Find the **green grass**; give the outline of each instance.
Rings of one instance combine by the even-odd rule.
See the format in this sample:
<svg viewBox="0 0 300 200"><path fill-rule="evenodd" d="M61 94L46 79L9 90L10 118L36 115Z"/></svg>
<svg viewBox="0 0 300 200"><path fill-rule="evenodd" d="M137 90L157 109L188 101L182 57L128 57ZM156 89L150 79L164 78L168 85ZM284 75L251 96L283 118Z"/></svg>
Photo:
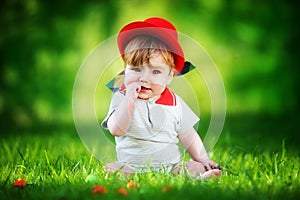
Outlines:
<svg viewBox="0 0 300 200"><path fill-rule="evenodd" d="M108 175L104 173L102 163L95 159L85 148L75 132L71 133L59 133L46 135L28 134L20 136L11 136L1 139L0 148L0 199L152 199L268 199L293 199L300 196L300 181L299 177L300 161L298 152L289 152L284 139L279 146L280 151L269 151L254 145L252 149L246 149L241 146L234 144L225 136L220 138L221 142L217 144L213 151L213 159L226 167L221 178L206 180L195 180L183 175L175 175L154 173L138 174L128 177L121 176L117 173ZM126 188L126 184L131 180L139 184L139 190L128 190L128 196L123 196L116 193L119 188ZM102 195L92 195L92 189L95 184L103 186L107 189L107 193ZM28 185L23 188L13 187L14 182L19 179L27 180ZM86 176L93 174L98 178L95 182L85 182ZM170 190L166 192L161 191L164 186L171 186ZM273 149L278 149L278 145Z"/></svg>

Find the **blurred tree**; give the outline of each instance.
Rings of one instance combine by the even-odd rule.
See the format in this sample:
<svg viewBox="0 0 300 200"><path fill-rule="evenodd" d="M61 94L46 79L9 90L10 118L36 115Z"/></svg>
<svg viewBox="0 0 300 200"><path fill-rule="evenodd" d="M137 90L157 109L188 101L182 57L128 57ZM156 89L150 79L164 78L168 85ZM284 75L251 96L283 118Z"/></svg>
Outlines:
<svg viewBox="0 0 300 200"><path fill-rule="evenodd" d="M225 82L228 101L228 114L243 114L241 113L264 114L278 116L284 113L291 113L299 108L298 104L299 100L299 85L297 78L299 71L297 64L297 59L299 56L299 39L297 36L300 29L296 25L299 18L298 5L298 1L265 1L259 2L247 0L243 1L235 0L219 0L207 1L189 0L184 3L178 0L172 0L170 3L171 8L169 9L178 20L178 24L185 24L182 29L189 28L189 31L195 29L199 31L198 35L204 34L203 29L207 29L209 33L206 37L197 39L208 40L213 40L213 47L208 47L223 74Z"/></svg>
<svg viewBox="0 0 300 200"><path fill-rule="evenodd" d="M32 127L45 124L53 125L63 123L62 116L67 115L69 120L72 119L71 102L73 84L77 69L90 50L102 41L116 32L121 27L116 27L121 20L123 25L131 21L143 19L152 16L161 14L174 22L179 30L207 41L207 48L220 68L225 84L228 100L228 113L238 115L247 112L251 112L258 115L267 113L275 116L290 113L294 115L299 111L299 90L300 85L298 81L299 71L298 62L299 54L298 1L284 1L280 0L259 2L247 0L243 1L235 0L214 0L210 1L190 0L185 1L173 0L163 3L159 1L152 3L133 1L94 0L86 2L75 0L58 1L60 0L46 1L30 0L26 1L16 0L1 0L0 5L0 122L2 130L14 128ZM137 10L143 16L132 15L133 10Z"/></svg>
<svg viewBox="0 0 300 200"><path fill-rule="evenodd" d="M2 130L7 129L37 126L47 124L52 126L62 123L59 119L57 113L61 113L68 110L65 114L71 116L71 99L73 83L77 70L83 59L79 56L82 50L79 42L77 33L80 22L85 16L89 14L92 6L100 9L96 12L105 28L101 29L102 34L106 37L110 35L117 15L114 1L91 1L84 3L78 0L72 1L41 1L31 0L27 1L13 0L1 1L0 11L1 15L0 24L0 54L1 58L0 63L1 76L0 83L1 87L0 96L0 114ZM93 23L100 23L98 20ZM83 38L84 41L89 38Z"/></svg>

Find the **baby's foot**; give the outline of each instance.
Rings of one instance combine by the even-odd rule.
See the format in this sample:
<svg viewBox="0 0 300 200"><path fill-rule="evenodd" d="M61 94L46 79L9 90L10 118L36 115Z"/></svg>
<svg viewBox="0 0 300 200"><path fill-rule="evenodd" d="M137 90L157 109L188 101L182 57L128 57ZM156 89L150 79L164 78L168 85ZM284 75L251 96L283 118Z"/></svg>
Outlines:
<svg viewBox="0 0 300 200"><path fill-rule="evenodd" d="M209 177L214 177L216 178L220 176L221 174L221 170L217 169L213 169L208 171L207 171L201 174L201 178L204 179L211 178Z"/></svg>

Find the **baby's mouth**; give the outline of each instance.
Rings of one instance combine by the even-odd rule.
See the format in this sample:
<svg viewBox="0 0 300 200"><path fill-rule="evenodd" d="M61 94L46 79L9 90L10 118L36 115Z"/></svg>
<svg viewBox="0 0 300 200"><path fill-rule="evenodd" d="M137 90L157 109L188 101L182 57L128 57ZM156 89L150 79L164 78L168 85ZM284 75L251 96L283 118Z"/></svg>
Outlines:
<svg viewBox="0 0 300 200"><path fill-rule="evenodd" d="M141 91L151 90L151 88L146 88L148 87L141 86Z"/></svg>

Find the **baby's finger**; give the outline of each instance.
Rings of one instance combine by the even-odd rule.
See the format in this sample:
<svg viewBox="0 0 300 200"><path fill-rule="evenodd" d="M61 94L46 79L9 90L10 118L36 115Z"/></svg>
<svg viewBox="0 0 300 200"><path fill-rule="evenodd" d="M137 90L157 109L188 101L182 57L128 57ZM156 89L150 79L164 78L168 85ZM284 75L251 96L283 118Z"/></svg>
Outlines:
<svg viewBox="0 0 300 200"><path fill-rule="evenodd" d="M216 163L212 161L210 161L209 164L210 165L212 169L219 169L219 165Z"/></svg>
<svg viewBox="0 0 300 200"><path fill-rule="evenodd" d="M215 166L214 164L212 168L215 169L223 170L224 169L223 166L219 165L220 164L215 164Z"/></svg>
<svg viewBox="0 0 300 200"><path fill-rule="evenodd" d="M212 167L214 169L218 169L219 164L218 166L218 164L213 164Z"/></svg>
<svg viewBox="0 0 300 200"><path fill-rule="evenodd" d="M126 87L126 95L131 96L135 98L137 98L139 91L140 93L141 87L141 86L139 82L134 82L130 84Z"/></svg>
<svg viewBox="0 0 300 200"><path fill-rule="evenodd" d="M136 89L136 92L139 93L141 89L141 88L140 84Z"/></svg>
<svg viewBox="0 0 300 200"><path fill-rule="evenodd" d="M204 165L205 170L207 171L211 170L211 167L208 165Z"/></svg>

